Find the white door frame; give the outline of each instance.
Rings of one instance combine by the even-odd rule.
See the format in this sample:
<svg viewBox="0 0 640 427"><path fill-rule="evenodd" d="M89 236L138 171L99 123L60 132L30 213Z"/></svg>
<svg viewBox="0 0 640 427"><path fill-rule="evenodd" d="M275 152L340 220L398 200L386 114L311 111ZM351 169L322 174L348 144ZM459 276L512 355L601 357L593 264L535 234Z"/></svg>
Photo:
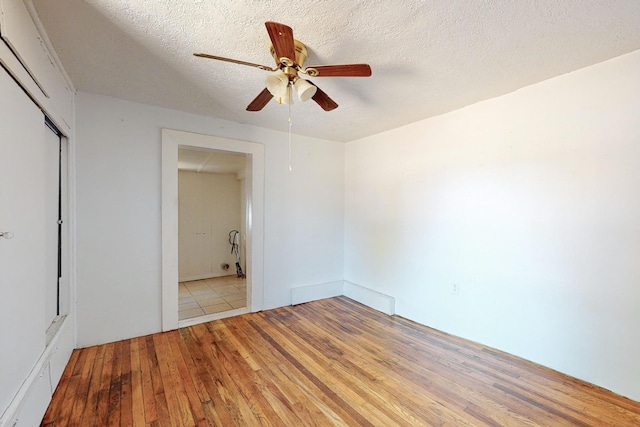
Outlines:
<svg viewBox="0 0 640 427"><path fill-rule="evenodd" d="M256 143L168 129L162 129L162 330L167 331L180 327L211 320L217 315L203 316L192 320L179 322L178 315L178 149L180 145L248 154L250 159L250 187L247 208L246 265L248 300L248 307L252 313L263 309L263 270L264 214L264 145Z"/></svg>

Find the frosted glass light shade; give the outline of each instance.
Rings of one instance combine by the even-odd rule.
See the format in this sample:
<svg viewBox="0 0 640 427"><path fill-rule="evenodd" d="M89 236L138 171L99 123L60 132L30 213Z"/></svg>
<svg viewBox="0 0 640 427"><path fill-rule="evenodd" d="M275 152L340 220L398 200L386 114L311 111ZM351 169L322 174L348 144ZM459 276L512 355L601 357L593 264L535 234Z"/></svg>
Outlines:
<svg viewBox="0 0 640 427"><path fill-rule="evenodd" d="M278 103L283 104L292 104L294 103L294 99L292 95L293 93L290 85L288 85L283 88L281 92L279 92L277 96L274 96L274 97Z"/></svg>
<svg viewBox="0 0 640 427"><path fill-rule="evenodd" d="M266 81L266 86L268 90L279 103L283 104L292 104L293 100L291 96L291 92L289 89L289 80L288 76L281 71L276 71L276 72L267 76Z"/></svg>
<svg viewBox="0 0 640 427"><path fill-rule="evenodd" d="M314 96L317 90L317 87L311 84L307 81L303 79L297 79L294 84L296 90L300 101L304 102Z"/></svg>

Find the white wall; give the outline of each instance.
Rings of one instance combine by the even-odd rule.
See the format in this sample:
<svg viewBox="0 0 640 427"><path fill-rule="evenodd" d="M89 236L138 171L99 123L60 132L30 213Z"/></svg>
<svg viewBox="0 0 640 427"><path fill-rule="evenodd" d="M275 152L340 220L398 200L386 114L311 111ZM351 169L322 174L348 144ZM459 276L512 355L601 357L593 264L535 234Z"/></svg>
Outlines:
<svg viewBox="0 0 640 427"><path fill-rule="evenodd" d="M341 280L343 274L344 144L299 136L293 136L293 173L288 170L287 134L86 93L78 93L77 98L76 137L77 191L77 243L78 343L80 347L158 332L161 326L161 127L261 143L265 145L265 246L264 309L290 304L291 287ZM286 129L286 118L283 114L283 129Z"/></svg>
<svg viewBox="0 0 640 427"><path fill-rule="evenodd" d="M184 281L231 275L236 274L235 262L236 258L231 249L229 234L231 230L241 230L241 188L237 174L227 173L209 173L181 170L178 174L179 198L178 231L179 251L179 280ZM230 267L225 270L221 265L225 263Z"/></svg>
<svg viewBox="0 0 640 427"><path fill-rule="evenodd" d="M640 400L640 174L640 50L627 55L456 111L347 144L346 150L345 279L395 297L397 314L436 328L501 349ZM459 296L452 292L453 283L460 286Z"/></svg>

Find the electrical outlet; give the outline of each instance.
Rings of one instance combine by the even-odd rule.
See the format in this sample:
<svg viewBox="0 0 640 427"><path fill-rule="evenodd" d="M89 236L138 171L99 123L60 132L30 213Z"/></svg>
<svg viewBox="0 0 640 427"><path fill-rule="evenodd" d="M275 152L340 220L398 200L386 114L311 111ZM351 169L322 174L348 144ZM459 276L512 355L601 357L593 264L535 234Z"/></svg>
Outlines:
<svg viewBox="0 0 640 427"><path fill-rule="evenodd" d="M452 288L452 293L456 295L459 295L460 293L460 285L457 283L453 283Z"/></svg>

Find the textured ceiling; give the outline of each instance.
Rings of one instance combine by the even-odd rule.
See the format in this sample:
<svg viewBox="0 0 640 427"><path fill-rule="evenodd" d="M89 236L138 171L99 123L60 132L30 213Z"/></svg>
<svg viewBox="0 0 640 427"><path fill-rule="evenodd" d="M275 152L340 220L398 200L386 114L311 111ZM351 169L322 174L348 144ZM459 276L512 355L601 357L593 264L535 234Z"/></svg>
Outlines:
<svg viewBox="0 0 640 427"><path fill-rule="evenodd" d="M308 65L370 63L374 75L367 78L316 78L312 80L340 105L337 109L327 113L312 101L292 105L293 133L340 141L348 141L380 132L494 97L640 48L640 0L366 0L233 1L189 0L32 0L42 22L76 89L283 131L287 129L288 107L272 101L260 112L245 112L246 105L264 88L267 72L255 68L195 57L191 53L202 52L272 66L265 21L281 22L293 28L294 36L309 48Z"/></svg>

